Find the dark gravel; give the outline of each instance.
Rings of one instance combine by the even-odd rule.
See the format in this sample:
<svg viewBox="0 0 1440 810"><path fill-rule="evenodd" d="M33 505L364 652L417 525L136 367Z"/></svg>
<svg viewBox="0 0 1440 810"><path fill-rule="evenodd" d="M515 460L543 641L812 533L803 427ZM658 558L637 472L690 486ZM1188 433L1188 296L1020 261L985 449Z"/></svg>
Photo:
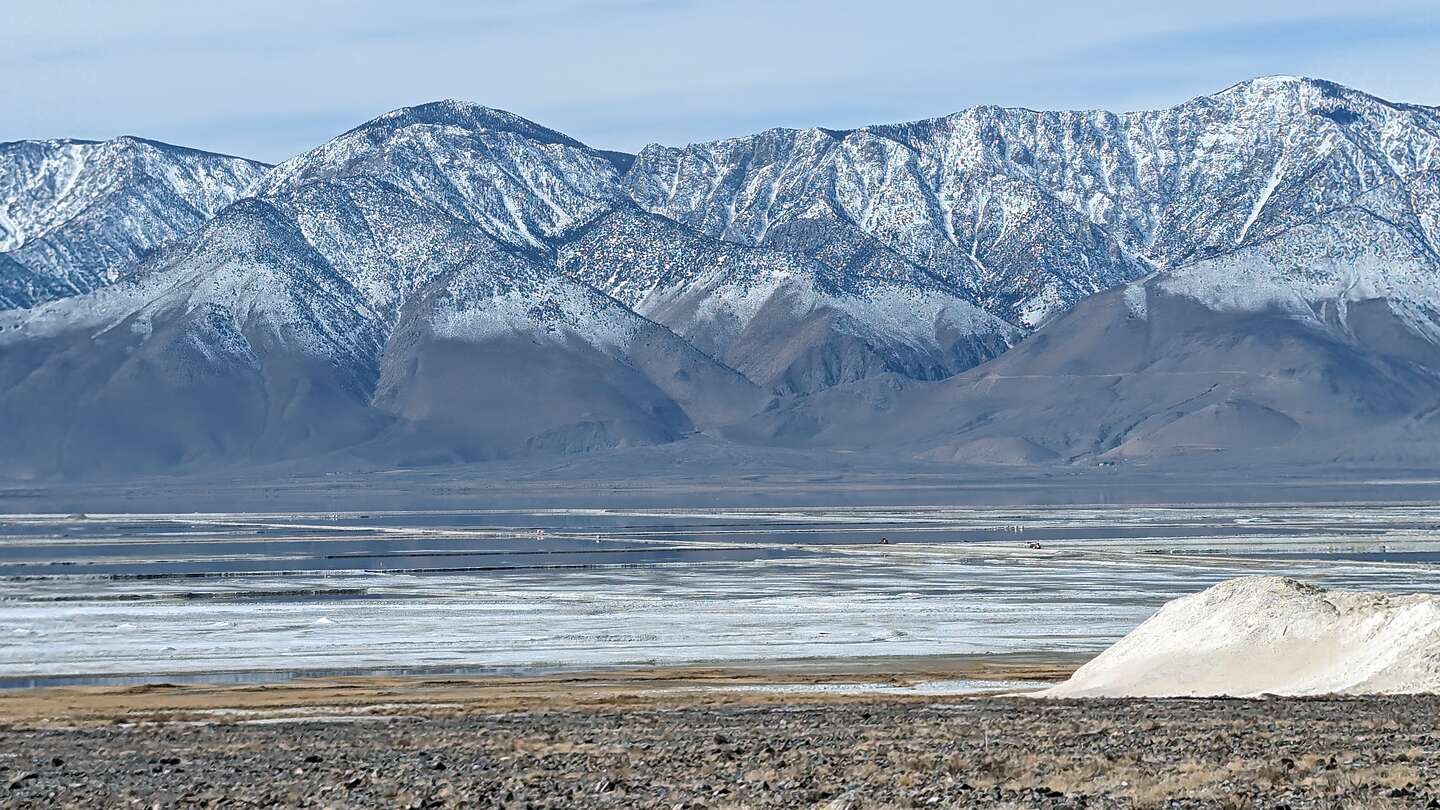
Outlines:
<svg viewBox="0 0 1440 810"><path fill-rule="evenodd" d="M971 807L1440 807L1440 697L1370 699L1164 700L1044 702L1021 699L983 699L945 703L877 702L774 706L703 706L673 709L640 708L396 718L347 722L97 725L63 729L0 728L0 803L7 807L252 806L339 807Z"/></svg>

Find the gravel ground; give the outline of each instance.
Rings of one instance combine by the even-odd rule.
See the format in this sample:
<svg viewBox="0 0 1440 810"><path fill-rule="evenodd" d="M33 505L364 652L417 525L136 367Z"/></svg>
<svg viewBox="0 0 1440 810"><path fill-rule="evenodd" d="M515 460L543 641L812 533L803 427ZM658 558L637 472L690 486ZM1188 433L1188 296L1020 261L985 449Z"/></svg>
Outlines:
<svg viewBox="0 0 1440 810"><path fill-rule="evenodd" d="M295 722L294 715L201 722L0 727L0 803L10 807L243 806L348 807L831 807L1440 807L1440 697L1341 699L1059 701L1020 699L822 701L790 696L760 705L697 698L692 705L600 707L482 713L396 709L401 715Z"/></svg>

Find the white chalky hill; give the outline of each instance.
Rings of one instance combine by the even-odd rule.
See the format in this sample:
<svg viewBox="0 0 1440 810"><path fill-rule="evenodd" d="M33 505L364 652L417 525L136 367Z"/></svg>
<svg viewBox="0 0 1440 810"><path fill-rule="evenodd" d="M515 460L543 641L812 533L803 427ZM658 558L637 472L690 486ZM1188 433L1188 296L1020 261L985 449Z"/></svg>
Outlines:
<svg viewBox="0 0 1440 810"><path fill-rule="evenodd" d="M1282 577L1249 577L1227 581L1199 593L1170 602L1131 633L1077 671L1070 679L1040 694L1045 697L1196 696L1312 695L1335 693L1419 693L1440 691L1440 595L1332 591Z"/></svg>

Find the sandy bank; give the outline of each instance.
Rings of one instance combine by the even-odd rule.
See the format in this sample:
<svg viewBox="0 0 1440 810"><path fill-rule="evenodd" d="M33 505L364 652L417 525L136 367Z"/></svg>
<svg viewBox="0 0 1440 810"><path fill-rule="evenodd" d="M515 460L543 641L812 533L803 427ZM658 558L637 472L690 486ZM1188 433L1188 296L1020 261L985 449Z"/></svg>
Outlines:
<svg viewBox="0 0 1440 810"><path fill-rule="evenodd" d="M30 725L188 721L225 722L294 716L298 711L318 715L451 715L484 712L631 706L673 707L718 704L762 705L800 700L838 703L906 699L904 694L838 687L913 687L925 684L966 681L1003 691L1016 681L1060 681L1080 663L1073 655L1004 655L930 656L827 660L796 660L722 666L663 667L566 673L527 677L358 677L298 679L281 683L239 684L179 684L162 682L131 686L73 686L0 690L0 724ZM914 700L935 699L935 692L916 691Z"/></svg>
<svg viewBox="0 0 1440 810"><path fill-rule="evenodd" d="M1329 590L1282 577L1247 577L1228 581L1170 603L1063 683L1044 692L1049 697L1219 696L1440 693L1440 596L1426 594L1398 595L1373 592Z"/></svg>

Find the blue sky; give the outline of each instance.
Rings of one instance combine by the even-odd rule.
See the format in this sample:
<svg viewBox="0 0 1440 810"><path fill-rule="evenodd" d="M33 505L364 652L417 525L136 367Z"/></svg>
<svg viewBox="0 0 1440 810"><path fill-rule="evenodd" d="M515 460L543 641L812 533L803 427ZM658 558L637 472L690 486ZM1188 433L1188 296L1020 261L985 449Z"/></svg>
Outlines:
<svg viewBox="0 0 1440 810"><path fill-rule="evenodd" d="M294 155L388 109L449 96L505 108L600 147L634 150L649 142L681 144L781 126L845 127L928 117L983 103L1045 108L1138 109L1167 106L1256 75L1283 73L1329 78L1398 101L1440 105L1440 4L1433 0L1132 2L945 2L926 0L498 0L463 2L351 0L253 0L244 3L0 1L6 44L0 55L0 140L49 137L105 138L125 133L274 161Z"/></svg>

